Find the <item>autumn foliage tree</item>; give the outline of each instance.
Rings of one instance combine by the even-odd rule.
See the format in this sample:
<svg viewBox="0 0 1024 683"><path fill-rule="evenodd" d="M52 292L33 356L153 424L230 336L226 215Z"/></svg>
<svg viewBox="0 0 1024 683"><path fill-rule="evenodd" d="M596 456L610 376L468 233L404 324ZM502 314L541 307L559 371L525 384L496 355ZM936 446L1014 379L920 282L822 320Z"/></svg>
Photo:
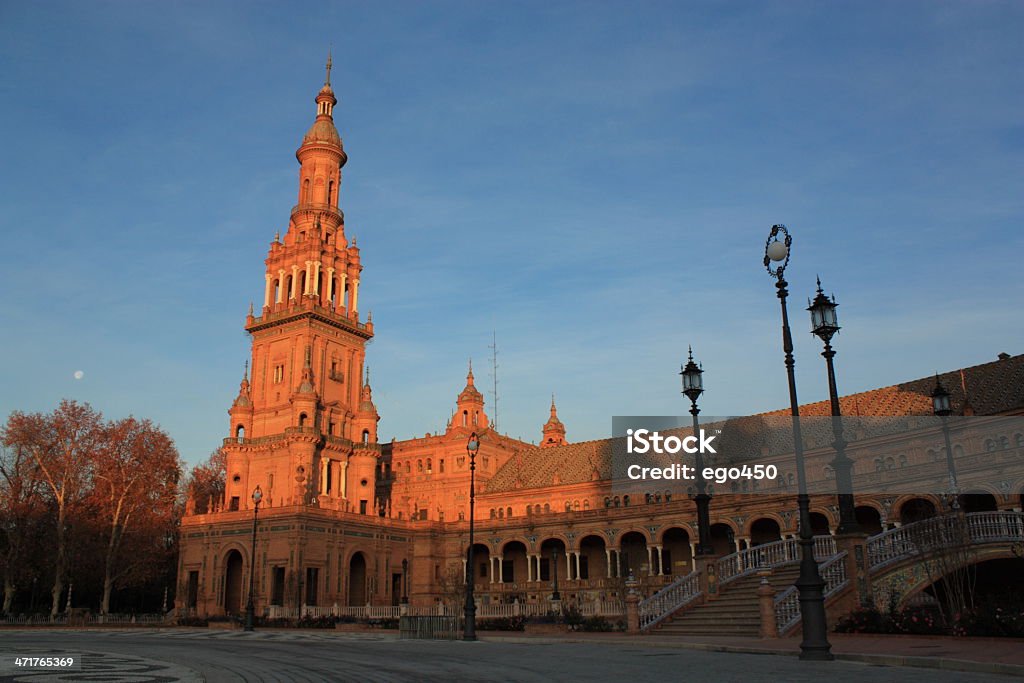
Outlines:
<svg viewBox="0 0 1024 683"><path fill-rule="evenodd" d="M207 460L193 467L186 486L187 494L193 508L191 512L195 514L205 514L213 511L217 504L222 500L226 486L227 464L226 455L223 450L218 448L211 453Z"/></svg>
<svg viewBox="0 0 1024 683"><path fill-rule="evenodd" d="M169 436L149 421L131 417L107 423L90 405L64 400L51 414L12 412L0 433L5 450L0 461L3 530L2 541L5 592L4 609L9 610L15 594L28 573L52 572L50 615L61 612L61 601L72 566L85 583L102 583L101 612L109 611L112 590L128 583L141 585L155 573L167 570L167 554L172 550L180 508L177 488L181 471L179 456ZM47 523L51 533L39 533L41 520Z"/></svg>
<svg viewBox="0 0 1024 683"><path fill-rule="evenodd" d="M115 583L132 575L137 581L162 564L160 553L167 548L166 539L168 532L173 533L178 480L181 472L178 454L170 437L149 421L129 417L104 425L93 465L93 484L91 496L106 529L106 536L101 613L109 612L110 599ZM135 541L126 545L126 539Z"/></svg>

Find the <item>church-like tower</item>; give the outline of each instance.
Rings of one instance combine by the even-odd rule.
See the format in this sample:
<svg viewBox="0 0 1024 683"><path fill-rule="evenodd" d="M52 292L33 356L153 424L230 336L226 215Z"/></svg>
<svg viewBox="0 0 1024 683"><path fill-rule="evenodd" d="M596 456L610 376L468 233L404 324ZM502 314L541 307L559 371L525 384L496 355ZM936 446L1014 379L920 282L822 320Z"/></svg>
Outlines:
<svg viewBox="0 0 1024 683"><path fill-rule="evenodd" d="M264 303L256 316L251 309L245 327L252 339L251 377L247 376L231 409L231 437L225 446L228 468L225 502L229 509L250 506L251 491L259 484L264 492L264 506L309 505L367 513L373 510L374 476L378 453L376 422L378 418L367 383L362 382L366 344L373 336L372 318L360 319L359 298L362 266L358 246L346 237L344 214L339 206L339 192L347 156L332 117L337 100L330 84L331 62L328 58L326 81L316 97L316 116L296 153L299 164L297 204L292 208L285 236L275 235L266 258Z"/></svg>

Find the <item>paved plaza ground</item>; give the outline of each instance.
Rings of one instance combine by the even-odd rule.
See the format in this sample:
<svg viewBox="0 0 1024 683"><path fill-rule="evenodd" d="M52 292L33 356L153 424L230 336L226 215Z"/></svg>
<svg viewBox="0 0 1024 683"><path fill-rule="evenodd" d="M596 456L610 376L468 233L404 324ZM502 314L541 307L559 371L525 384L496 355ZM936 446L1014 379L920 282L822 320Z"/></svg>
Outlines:
<svg viewBox="0 0 1024 683"><path fill-rule="evenodd" d="M793 639L766 641L751 639L686 639L593 634L562 638L483 634L477 643L399 640L392 632L346 633L286 630L264 630L253 632L188 629L103 630L93 629L0 630L0 681L115 681L119 682L224 681L413 681L417 682L494 681L694 681L793 682L898 681L902 683L941 683L956 681L1004 683L1024 674L1024 644L1019 641L834 637L834 649L841 658L831 663L802 662L793 655L799 642ZM83 670L60 673L19 671L12 666L14 656L70 655L82 656ZM921 666L882 665L911 662Z"/></svg>

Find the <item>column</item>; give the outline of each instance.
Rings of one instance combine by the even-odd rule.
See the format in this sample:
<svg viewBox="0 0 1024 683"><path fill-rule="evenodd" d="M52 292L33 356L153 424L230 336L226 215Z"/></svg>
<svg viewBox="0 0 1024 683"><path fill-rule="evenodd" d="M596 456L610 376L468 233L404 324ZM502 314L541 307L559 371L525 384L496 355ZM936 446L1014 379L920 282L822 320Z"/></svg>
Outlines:
<svg viewBox="0 0 1024 683"><path fill-rule="evenodd" d="M266 283L265 286L264 309L270 306L271 299L272 283L272 277L269 272L265 274Z"/></svg>
<svg viewBox="0 0 1024 683"><path fill-rule="evenodd" d="M321 458L321 466L320 491L320 495L326 495L327 491L327 483L328 475L327 475L329 464L329 459L325 458Z"/></svg>
<svg viewBox="0 0 1024 683"><path fill-rule="evenodd" d="M651 545L647 545L646 547L648 558L648 570L649 574L653 574L654 572L653 548Z"/></svg>
<svg viewBox="0 0 1024 683"><path fill-rule="evenodd" d="M337 299L337 307L341 308L344 303L345 305L345 294L347 279L347 273L343 272L340 275L340 287Z"/></svg>
<svg viewBox="0 0 1024 683"><path fill-rule="evenodd" d="M691 552L691 560L696 557L697 553L696 552L696 543L694 542L690 542L689 545ZM695 569L695 565L693 565L694 567Z"/></svg>
<svg viewBox="0 0 1024 683"><path fill-rule="evenodd" d="M313 278L313 292L315 296L319 297L320 293L319 280L321 265L321 261L317 261L313 263L314 269Z"/></svg>
<svg viewBox="0 0 1024 683"><path fill-rule="evenodd" d="M495 583L494 557L489 557L489 580L491 584Z"/></svg>
<svg viewBox="0 0 1024 683"><path fill-rule="evenodd" d="M298 276L297 278L299 267L298 269L298 265L292 265L292 276L290 289L289 294L289 299L295 299L296 295L297 284Z"/></svg>
<svg viewBox="0 0 1024 683"><path fill-rule="evenodd" d="M312 261L305 261L306 269L305 267L306 279L303 294L308 296L312 290Z"/></svg>
<svg viewBox="0 0 1024 683"><path fill-rule="evenodd" d="M284 291L285 281L285 269L278 270L278 280L277 293L275 303L281 303L285 295Z"/></svg>
<svg viewBox="0 0 1024 683"><path fill-rule="evenodd" d="M575 562L575 572L577 580L580 580L581 573L580 570L580 551L574 552Z"/></svg>
<svg viewBox="0 0 1024 683"><path fill-rule="evenodd" d="M662 545L656 545L654 547L657 558L656 566L656 570L655 574L659 576L663 574L663 568Z"/></svg>
<svg viewBox="0 0 1024 683"><path fill-rule="evenodd" d="M527 581L532 583L533 579L533 555L528 554L527 556L528 576Z"/></svg>
<svg viewBox="0 0 1024 683"><path fill-rule="evenodd" d="M605 549L606 555L606 578L613 578L612 571L612 551L609 547Z"/></svg>
<svg viewBox="0 0 1024 683"><path fill-rule="evenodd" d="M505 583L504 570L504 551L502 551L500 558L496 558L498 563L498 574L500 583Z"/></svg>
<svg viewBox="0 0 1024 683"><path fill-rule="evenodd" d="M358 309L358 299L359 279L355 278L353 280L353 286L351 306L350 307L353 314L357 313Z"/></svg>
<svg viewBox="0 0 1024 683"><path fill-rule="evenodd" d="M570 551L566 550L565 552L566 566L566 580L572 580L572 564L571 555Z"/></svg>
<svg viewBox="0 0 1024 683"><path fill-rule="evenodd" d="M341 470L339 480L341 488L341 498L347 498L347 474L348 462L344 461L340 463Z"/></svg>
<svg viewBox="0 0 1024 683"><path fill-rule="evenodd" d="M327 269L327 278L328 282L327 289L327 297L331 305L332 310L336 307L337 303L336 296L334 274L335 270L332 266Z"/></svg>
<svg viewBox="0 0 1024 683"><path fill-rule="evenodd" d="M463 558L463 582L465 583L468 578L467 574L468 568L468 560L467 558Z"/></svg>

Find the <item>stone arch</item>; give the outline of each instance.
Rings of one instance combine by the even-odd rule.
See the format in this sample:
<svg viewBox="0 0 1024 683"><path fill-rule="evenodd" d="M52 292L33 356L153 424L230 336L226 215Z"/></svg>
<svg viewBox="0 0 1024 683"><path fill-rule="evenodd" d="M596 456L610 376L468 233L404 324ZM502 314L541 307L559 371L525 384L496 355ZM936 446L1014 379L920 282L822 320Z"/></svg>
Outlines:
<svg viewBox="0 0 1024 683"><path fill-rule="evenodd" d="M566 552L569 547L567 542L557 535L550 535L542 541L538 547L538 551L540 558L539 569L539 581L550 581L557 571L559 578L564 578L566 569Z"/></svg>
<svg viewBox="0 0 1024 683"><path fill-rule="evenodd" d="M787 527L786 523L780 515L772 512L763 511L757 511L757 517L753 517L748 520L743 534L749 538L753 538L753 533L754 525L763 520L769 520L775 523L778 529L780 537L783 532Z"/></svg>
<svg viewBox="0 0 1024 683"><path fill-rule="evenodd" d="M647 545L653 545L654 541L650 533L647 529L643 528L630 527L620 531L616 538L614 540L616 545L621 546L622 539L628 535L634 533L641 535Z"/></svg>
<svg viewBox="0 0 1024 683"><path fill-rule="evenodd" d="M528 576L527 564L528 560L528 543L523 539L511 539L502 544L500 553L501 571L498 577L503 583L512 583L525 582Z"/></svg>
<svg viewBox="0 0 1024 683"><path fill-rule="evenodd" d="M715 554L719 556L729 554L737 550L736 543L736 539L738 536L736 525L730 520L721 520L712 523L710 527L710 536L711 544Z"/></svg>
<svg viewBox="0 0 1024 683"><path fill-rule="evenodd" d="M368 603L369 593L367 589L367 580L370 576L370 570L367 556L362 550L356 550L350 554L347 564L348 606L364 606Z"/></svg>
<svg viewBox="0 0 1024 683"><path fill-rule="evenodd" d="M825 535L829 535L834 526L832 518L828 512L821 510L811 510L809 514L811 525L812 535L816 536Z"/></svg>
<svg viewBox="0 0 1024 683"><path fill-rule="evenodd" d="M236 615L241 614L243 606L243 591L245 563L241 552L236 548L232 548L225 553L222 569L224 576L224 613L230 615Z"/></svg>
<svg viewBox="0 0 1024 683"><path fill-rule="evenodd" d="M581 572L586 574L580 577L589 580L599 579L608 576L608 546L604 534L597 532L584 534L579 540L578 545L581 561Z"/></svg>
<svg viewBox="0 0 1024 683"><path fill-rule="evenodd" d="M687 525L675 525L664 530L661 534L662 553L661 551L662 573L668 575L682 575L689 574L693 568L693 561L691 543L695 542L696 538L689 529Z"/></svg>
<svg viewBox="0 0 1024 683"><path fill-rule="evenodd" d="M997 511L999 508L998 501L1000 497L986 489L988 487L978 486L971 489L963 493L960 498L963 509L966 513L975 512Z"/></svg>
<svg viewBox="0 0 1024 683"><path fill-rule="evenodd" d="M643 573L654 573L649 565L648 548L652 545L648 534L644 531L632 529L626 531L620 535L618 540L621 576L627 576L632 572L635 576L639 576Z"/></svg>
<svg viewBox="0 0 1024 683"><path fill-rule="evenodd" d="M774 515L765 515L759 517L751 522L749 526L749 546L753 547L781 540L782 538L782 526Z"/></svg>
<svg viewBox="0 0 1024 683"><path fill-rule="evenodd" d="M486 543L475 542L473 548L473 584L489 582L492 570L491 565L492 552ZM468 554L468 545L467 547L467 556Z"/></svg>
<svg viewBox="0 0 1024 683"><path fill-rule="evenodd" d="M884 529L883 515L881 510L875 505L869 502L866 502L855 506L855 514L858 525L862 531L870 535L881 533Z"/></svg>
<svg viewBox="0 0 1024 683"><path fill-rule="evenodd" d="M565 548L571 550L571 545L566 535L560 532L549 532L541 538L536 546L538 550L549 540L556 540L561 542Z"/></svg>
<svg viewBox="0 0 1024 683"><path fill-rule="evenodd" d="M918 496L909 498L902 503L898 509L901 524L906 524L934 517L939 509L939 506L930 497L922 497Z"/></svg>

